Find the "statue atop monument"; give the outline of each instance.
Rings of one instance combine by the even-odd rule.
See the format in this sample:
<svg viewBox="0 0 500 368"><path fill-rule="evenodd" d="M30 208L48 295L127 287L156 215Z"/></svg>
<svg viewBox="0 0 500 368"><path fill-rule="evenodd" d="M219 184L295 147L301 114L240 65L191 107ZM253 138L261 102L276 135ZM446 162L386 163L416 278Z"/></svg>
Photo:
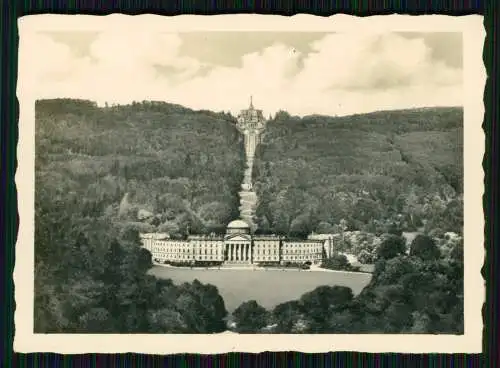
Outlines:
<svg viewBox="0 0 500 368"><path fill-rule="evenodd" d="M240 113L237 118L237 125L239 130L245 135L247 131L252 133L259 134L265 127L265 123L266 121L263 115L262 110L255 109L253 103L253 96L250 96L250 104L248 109L243 109Z"/></svg>

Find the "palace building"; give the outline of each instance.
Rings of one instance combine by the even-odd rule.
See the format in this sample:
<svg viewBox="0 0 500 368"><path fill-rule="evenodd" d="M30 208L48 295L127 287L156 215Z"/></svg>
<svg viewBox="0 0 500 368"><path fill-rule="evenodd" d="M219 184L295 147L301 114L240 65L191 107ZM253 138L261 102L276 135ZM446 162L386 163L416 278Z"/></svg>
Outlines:
<svg viewBox="0 0 500 368"><path fill-rule="evenodd" d="M225 236L189 235L186 240L176 240L168 238L167 234L142 234L143 246L151 252L154 261L158 263L170 263L183 264L206 263L233 264L243 265L281 263L292 263L303 264L307 262L314 263L320 263L325 253L325 239L294 240L274 235L254 235L252 230L255 226L252 221L257 199L256 194L252 189L252 175L253 159L257 145L260 143L266 123L262 111L254 108L252 98L250 98L250 106L246 109L242 110L235 121L237 129L243 134L246 158L246 167L240 193L240 219L230 222L227 226Z"/></svg>
<svg viewBox="0 0 500 368"><path fill-rule="evenodd" d="M303 264L307 262L317 264L321 262L325 253L325 242L321 240L293 240L273 235L251 235L250 226L242 220L235 220L228 224L225 236L207 235L191 235L185 240L176 240L170 239L163 234L142 234L143 246L151 252L153 260L158 263L210 263L215 262L230 265L249 265L263 263L270 263L283 264L288 262Z"/></svg>

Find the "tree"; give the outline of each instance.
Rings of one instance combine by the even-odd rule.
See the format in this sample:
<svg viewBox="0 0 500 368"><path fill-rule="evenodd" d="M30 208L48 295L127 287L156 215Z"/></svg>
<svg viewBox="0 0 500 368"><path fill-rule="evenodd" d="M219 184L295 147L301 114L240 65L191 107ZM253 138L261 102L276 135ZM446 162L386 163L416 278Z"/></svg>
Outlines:
<svg viewBox="0 0 500 368"><path fill-rule="evenodd" d="M79 331L86 333L95 333L112 332L113 328L111 323L112 319L107 310L103 308L93 308L79 317Z"/></svg>
<svg viewBox="0 0 500 368"><path fill-rule="evenodd" d="M79 232L73 245L69 250L67 255L67 264L69 273L78 275L85 271L85 269L89 269L92 261L92 250L89 245L89 242L86 236L81 232Z"/></svg>
<svg viewBox="0 0 500 368"><path fill-rule="evenodd" d="M231 211L231 207L226 204L217 201L213 201L202 206L198 212L199 216L205 223L207 227L212 228L219 228L229 221Z"/></svg>
<svg viewBox="0 0 500 368"><path fill-rule="evenodd" d="M351 266L346 256L342 254L336 253L329 258L323 261L322 266L324 268L335 270L350 270Z"/></svg>
<svg viewBox="0 0 500 368"><path fill-rule="evenodd" d="M421 218L423 210L420 202L421 198L416 193L417 189L415 186L411 186L409 193L404 196L403 201L403 205L402 212L405 213L408 218L409 226L411 230L418 228L421 224Z"/></svg>
<svg viewBox="0 0 500 368"><path fill-rule="evenodd" d="M222 298L215 287L195 283L184 286L175 286L146 274L151 265L151 253L141 248L139 233L153 231L153 227L166 222L174 224L178 233L183 232L187 224L191 224L193 232L203 231L203 225L197 214L200 209L205 208L206 222L218 222L225 215L237 212L240 183L244 168L243 150L232 121L223 116L207 112L200 113L167 104L142 103L105 109L100 109L92 102L64 100L37 101L36 116L36 138L37 142L35 210L35 299L34 324L37 332L192 332L210 333L224 331L226 312ZM141 222L137 222L138 209L154 210L155 216L147 212ZM96 133L88 136L88 130Z"/></svg>
<svg viewBox="0 0 500 368"><path fill-rule="evenodd" d="M227 312L224 301L217 288L213 285L200 283L197 279L191 284L199 296L200 306L207 322L206 327L207 333L223 332L226 328L225 319L227 315Z"/></svg>
<svg viewBox="0 0 500 368"><path fill-rule="evenodd" d="M403 228L402 230L401 222L398 220L394 221L391 221L387 226L387 233L400 237L402 236Z"/></svg>
<svg viewBox="0 0 500 368"><path fill-rule="evenodd" d="M266 309L261 306L254 300L250 300L241 304L233 313L234 320L236 324L238 332L243 333L258 333L261 329L267 325L268 319L268 313Z"/></svg>
<svg viewBox="0 0 500 368"><path fill-rule="evenodd" d="M274 308L272 313L274 322L277 324L276 332L281 333L291 333L294 327L303 317L303 313L301 304L297 301L291 301L289 302L281 303Z"/></svg>
<svg viewBox="0 0 500 368"><path fill-rule="evenodd" d="M362 249L358 255L358 257L357 258L360 263L365 264L370 264L374 262L374 257L372 253L364 249Z"/></svg>
<svg viewBox="0 0 500 368"><path fill-rule="evenodd" d="M390 234L391 235L387 235L380 245L377 251L377 257L381 259L390 259L396 257L401 254L405 253L406 249L405 239L402 237Z"/></svg>
<svg viewBox="0 0 500 368"><path fill-rule="evenodd" d="M331 314L329 320L328 318L327 325L328 333L352 333L354 325L354 317L350 310L348 309L342 311Z"/></svg>
<svg viewBox="0 0 500 368"><path fill-rule="evenodd" d="M329 234L334 233L335 229L335 228L331 223L324 221L320 221L316 228L316 232L322 234Z"/></svg>
<svg viewBox="0 0 500 368"><path fill-rule="evenodd" d="M450 256L451 260L459 264L463 264L464 260L464 258L463 239L460 239L453 247Z"/></svg>
<svg viewBox="0 0 500 368"><path fill-rule="evenodd" d="M222 332L225 328L225 324L224 319L227 314L222 297L219 294L217 288L211 285L205 285L194 279L193 284L185 283L179 287L179 292L175 298L175 308L181 312L184 321L187 327L187 331L194 333L213 333Z"/></svg>
<svg viewBox="0 0 500 368"><path fill-rule="evenodd" d="M106 253L105 257L105 261L106 267L103 279L108 283L114 285L118 284L122 279L122 273L121 266L126 254L124 250L118 241L119 240L114 239L111 244Z"/></svg>
<svg viewBox="0 0 500 368"><path fill-rule="evenodd" d="M311 231L310 217L308 214L304 214L298 216L291 222L289 231L291 236L306 237Z"/></svg>
<svg viewBox="0 0 500 368"><path fill-rule="evenodd" d="M463 234L463 215L464 211L462 198L454 199L447 203L440 202L437 198L429 205L428 221L425 226L428 233L437 228L443 229L446 232L454 232L459 234Z"/></svg>
<svg viewBox="0 0 500 368"><path fill-rule="evenodd" d="M143 273L144 273L152 267L152 255L150 251L144 248L140 248L139 250L137 266L138 270L139 270Z"/></svg>
<svg viewBox="0 0 500 368"><path fill-rule="evenodd" d="M270 228L270 224L268 218L267 220L267 216L264 215L260 217L257 217L257 221L255 222L258 224L257 231L264 234L269 233Z"/></svg>
<svg viewBox="0 0 500 368"><path fill-rule="evenodd" d="M438 259L441 255L439 248L436 245L433 239L428 236L424 235L417 235L412 242L410 248L410 255L418 257L424 260L429 261Z"/></svg>
<svg viewBox="0 0 500 368"><path fill-rule="evenodd" d="M358 200L353 209L354 211L354 217L358 220L364 223L368 223L371 219L376 217L380 211L380 207L377 202L366 198L362 198Z"/></svg>
<svg viewBox="0 0 500 368"><path fill-rule="evenodd" d="M148 311L148 319L150 327L148 332L153 333L183 333L190 332L183 318L182 313L176 310L166 307L168 308L155 309Z"/></svg>
<svg viewBox="0 0 500 368"><path fill-rule="evenodd" d="M64 305L64 297L59 288L55 286L54 275L48 267L42 263L35 264L35 288L34 311L34 331L38 333L63 332L71 322L65 314Z"/></svg>
<svg viewBox="0 0 500 368"><path fill-rule="evenodd" d="M352 290L350 288L341 286L320 286L310 292L306 293L301 296L300 301L302 306L302 310L305 312L311 332L319 333L328 331L327 321L332 313L342 312L352 300L353 296Z"/></svg>
<svg viewBox="0 0 500 368"><path fill-rule="evenodd" d="M138 230L134 225L128 224L124 229L121 235L121 240L125 243L129 244L132 248L141 246L142 242L141 241L140 234Z"/></svg>

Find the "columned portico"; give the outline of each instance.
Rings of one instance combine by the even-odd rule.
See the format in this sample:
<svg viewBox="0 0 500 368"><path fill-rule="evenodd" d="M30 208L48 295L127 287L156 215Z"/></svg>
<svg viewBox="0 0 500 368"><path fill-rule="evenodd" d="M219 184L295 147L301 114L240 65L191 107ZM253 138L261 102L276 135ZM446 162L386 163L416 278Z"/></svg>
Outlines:
<svg viewBox="0 0 500 368"><path fill-rule="evenodd" d="M235 220L228 225L227 232L224 240L225 244L225 254L224 261L229 263L250 264L252 260L252 238L251 238L249 225L245 222L241 220Z"/></svg>
<svg viewBox="0 0 500 368"><path fill-rule="evenodd" d="M225 255L226 253L225 261L231 262L244 263L249 263L251 260L251 246L250 242L238 242L239 243L234 242L234 243L229 240L226 244Z"/></svg>

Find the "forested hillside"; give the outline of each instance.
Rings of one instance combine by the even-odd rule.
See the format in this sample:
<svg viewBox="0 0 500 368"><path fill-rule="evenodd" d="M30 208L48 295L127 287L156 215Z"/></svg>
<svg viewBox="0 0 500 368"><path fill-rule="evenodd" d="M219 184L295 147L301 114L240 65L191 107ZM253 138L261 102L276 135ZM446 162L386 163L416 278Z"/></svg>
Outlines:
<svg viewBox="0 0 500 368"><path fill-rule="evenodd" d="M254 172L254 184L259 200L256 213L260 231L303 236L311 232L339 232L336 227L343 218L346 222L349 230L361 230L379 234L387 232L387 227L397 223L401 230L410 231L423 227L428 231L437 230L461 233L463 213L462 187L463 175L463 112L461 108L428 108L414 110L388 111L342 117L308 116L303 118L293 117L285 112L280 112L268 123L265 134L256 154Z"/></svg>
<svg viewBox="0 0 500 368"><path fill-rule="evenodd" d="M378 258L373 276L370 282L361 293L355 296L350 288L343 286L321 286L303 295L298 299L279 304L271 310L266 310L254 301L242 303L232 314L238 331L249 333L261 333L268 325L273 327L266 332L281 333L353 333L464 334L463 264L463 243L457 243L448 255L441 254L439 248L429 236L421 235L414 239L407 255L403 238L393 235L383 242L378 252Z"/></svg>
<svg viewBox="0 0 500 368"><path fill-rule="evenodd" d="M216 332L225 330L225 305L215 287L197 282L176 286L169 281L159 280L145 274L151 263L151 253L140 248L139 231L167 231L182 237L187 231L206 232L218 231L237 215L239 189L244 167L242 142L228 115L205 112L195 112L178 106L162 103L143 103L124 106L100 108L88 101L52 100L36 102L35 278L35 332Z"/></svg>
<svg viewBox="0 0 500 368"><path fill-rule="evenodd" d="M160 280L146 274L151 265L151 254L140 247L139 232L158 231L181 237L189 233L222 232L227 223L238 216L238 193L243 176L245 162L242 137L237 132L230 114L196 111L172 104L147 102L99 108L93 102L74 100L45 100L36 103L35 262L35 332L106 332L211 333L225 330L226 306L216 287L197 282L175 285L169 280ZM255 157L254 186L258 196L257 218L260 232L305 236L314 231L325 233L353 230L380 235L385 239L376 249L376 264L373 280L357 298L348 289L323 287L267 312L251 301L238 309L239 330L248 332L268 322L278 326L275 332L409 332L416 333L463 332L463 245L461 239L447 253L437 249L432 233L451 231L461 234L463 218L462 159L462 110L457 108L434 108L414 110L384 112L344 117L313 116L298 118L281 111L269 123ZM408 254L401 236L386 234L422 228L431 236L414 238Z"/></svg>
<svg viewBox="0 0 500 368"><path fill-rule="evenodd" d="M37 198L70 199L76 201L83 215L105 214L120 219L122 223L144 221L138 227L144 231L156 229L182 235L189 229L193 232L200 233L224 230L226 224L238 215L238 193L243 175L244 163L243 143L228 115L209 112L196 112L176 105L146 102L123 106L99 108L90 102L69 100L47 100L38 102L36 108L36 162Z"/></svg>

